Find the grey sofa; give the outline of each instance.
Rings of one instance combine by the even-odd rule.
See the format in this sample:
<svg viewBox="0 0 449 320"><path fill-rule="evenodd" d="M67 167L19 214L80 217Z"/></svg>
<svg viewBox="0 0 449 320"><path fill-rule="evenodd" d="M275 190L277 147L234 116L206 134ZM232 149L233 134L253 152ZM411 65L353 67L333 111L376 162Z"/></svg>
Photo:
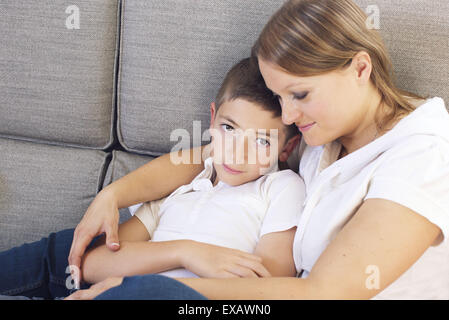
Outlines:
<svg viewBox="0 0 449 320"><path fill-rule="evenodd" d="M158 156L171 150L179 141L170 134L176 129L184 129L191 135L191 146L208 143L200 138L209 125L209 106L226 71L236 62L250 54L250 48L270 15L282 4L281 0L0 0L0 250L39 239L57 230L75 227L98 192L107 185ZM360 0L356 2L373 14L393 58L400 87L431 96L441 96L449 103L449 2L445 0L376 0L373 10L373 1ZM122 222L129 217L129 210L120 209Z"/></svg>

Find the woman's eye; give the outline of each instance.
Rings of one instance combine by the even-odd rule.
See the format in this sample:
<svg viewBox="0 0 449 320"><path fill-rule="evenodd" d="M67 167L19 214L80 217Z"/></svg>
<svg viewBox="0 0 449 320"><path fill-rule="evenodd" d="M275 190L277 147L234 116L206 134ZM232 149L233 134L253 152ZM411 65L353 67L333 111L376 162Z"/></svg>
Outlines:
<svg viewBox="0 0 449 320"><path fill-rule="evenodd" d="M270 146L270 142L268 140L261 138L257 138L256 140L259 145L265 147Z"/></svg>
<svg viewBox="0 0 449 320"><path fill-rule="evenodd" d="M306 93L297 94L293 94L293 99L296 100L302 100L306 98L308 94L308 92L304 92Z"/></svg>
<svg viewBox="0 0 449 320"><path fill-rule="evenodd" d="M227 132L231 132L235 129L233 127L227 124L222 124L221 126L224 131Z"/></svg>

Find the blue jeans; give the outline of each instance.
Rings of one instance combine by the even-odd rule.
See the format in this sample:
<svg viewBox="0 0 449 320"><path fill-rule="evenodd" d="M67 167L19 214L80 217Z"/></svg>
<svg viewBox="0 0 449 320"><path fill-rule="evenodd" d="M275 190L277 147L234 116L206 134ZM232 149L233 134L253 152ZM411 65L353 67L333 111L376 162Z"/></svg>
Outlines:
<svg viewBox="0 0 449 320"><path fill-rule="evenodd" d="M147 274L149 275L125 277L121 285L110 289L97 296L94 300L207 300L204 296L178 281L168 277L155 274Z"/></svg>
<svg viewBox="0 0 449 320"><path fill-rule="evenodd" d="M13 296L19 296L31 298L56 299L66 297L75 291L68 267L68 258L73 238L74 229L69 229L54 233L39 241L19 246L0 253L0 295ZM99 295L96 299L154 299L199 300L206 299L202 295L178 281L164 276L156 275L145 275L141 276L125 277L121 285L110 289ZM81 283L81 289L86 289L90 287L90 283ZM91 242L92 246L96 239Z"/></svg>

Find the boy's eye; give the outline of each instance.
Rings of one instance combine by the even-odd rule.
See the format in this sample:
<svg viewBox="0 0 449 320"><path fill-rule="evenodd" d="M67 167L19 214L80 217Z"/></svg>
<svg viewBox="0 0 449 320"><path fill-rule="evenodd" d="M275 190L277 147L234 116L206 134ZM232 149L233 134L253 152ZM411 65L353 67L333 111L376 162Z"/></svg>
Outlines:
<svg viewBox="0 0 449 320"><path fill-rule="evenodd" d="M268 140L261 138L257 138L256 140L259 145L265 147L270 146L270 142Z"/></svg>
<svg viewBox="0 0 449 320"><path fill-rule="evenodd" d="M221 126L224 131L227 132L231 132L235 129L233 127L227 124L222 124Z"/></svg>

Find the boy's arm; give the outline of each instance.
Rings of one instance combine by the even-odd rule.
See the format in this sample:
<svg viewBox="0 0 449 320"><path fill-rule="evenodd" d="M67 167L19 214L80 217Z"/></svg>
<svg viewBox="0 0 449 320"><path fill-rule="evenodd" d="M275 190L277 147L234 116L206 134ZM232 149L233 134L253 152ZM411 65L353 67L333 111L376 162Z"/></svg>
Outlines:
<svg viewBox="0 0 449 320"><path fill-rule="evenodd" d="M137 217L134 216L119 226L118 234L121 245L121 249L116 252L110 251L105 245L105 239L104 235L98 239L95 243L86 253L83 257L82 262L81 269L83 273L82 278L89 283L96 283L109 277L120 276L128 276L140 274L155 273L179 267L178 250L182 241L153 242L149 242L150 238L149 234L146 228L143 224Z"/></svg>
<svg viewBox="0 0 449 320"><path fill-rule="evenodd" d="M82 264L83 280L89 283L97 283L109 277L120 277L156 273L180 267L178 253L181 249L183 240L178 240L174 241L157 242L145 241L122 241L121 245L121 249L115 252L110 251L104 244L89 251L83 257Z"/></svg>
<svg viewBox="0 0 449 320"><path fill-rule="evenodd" d="M262 263L273 277L294 277L296 274L296 270L293 257L293 242L296 230L296 226L290 229L285 231L269 233L262 236L255 250L254 254L262 258Z"/></svg>

